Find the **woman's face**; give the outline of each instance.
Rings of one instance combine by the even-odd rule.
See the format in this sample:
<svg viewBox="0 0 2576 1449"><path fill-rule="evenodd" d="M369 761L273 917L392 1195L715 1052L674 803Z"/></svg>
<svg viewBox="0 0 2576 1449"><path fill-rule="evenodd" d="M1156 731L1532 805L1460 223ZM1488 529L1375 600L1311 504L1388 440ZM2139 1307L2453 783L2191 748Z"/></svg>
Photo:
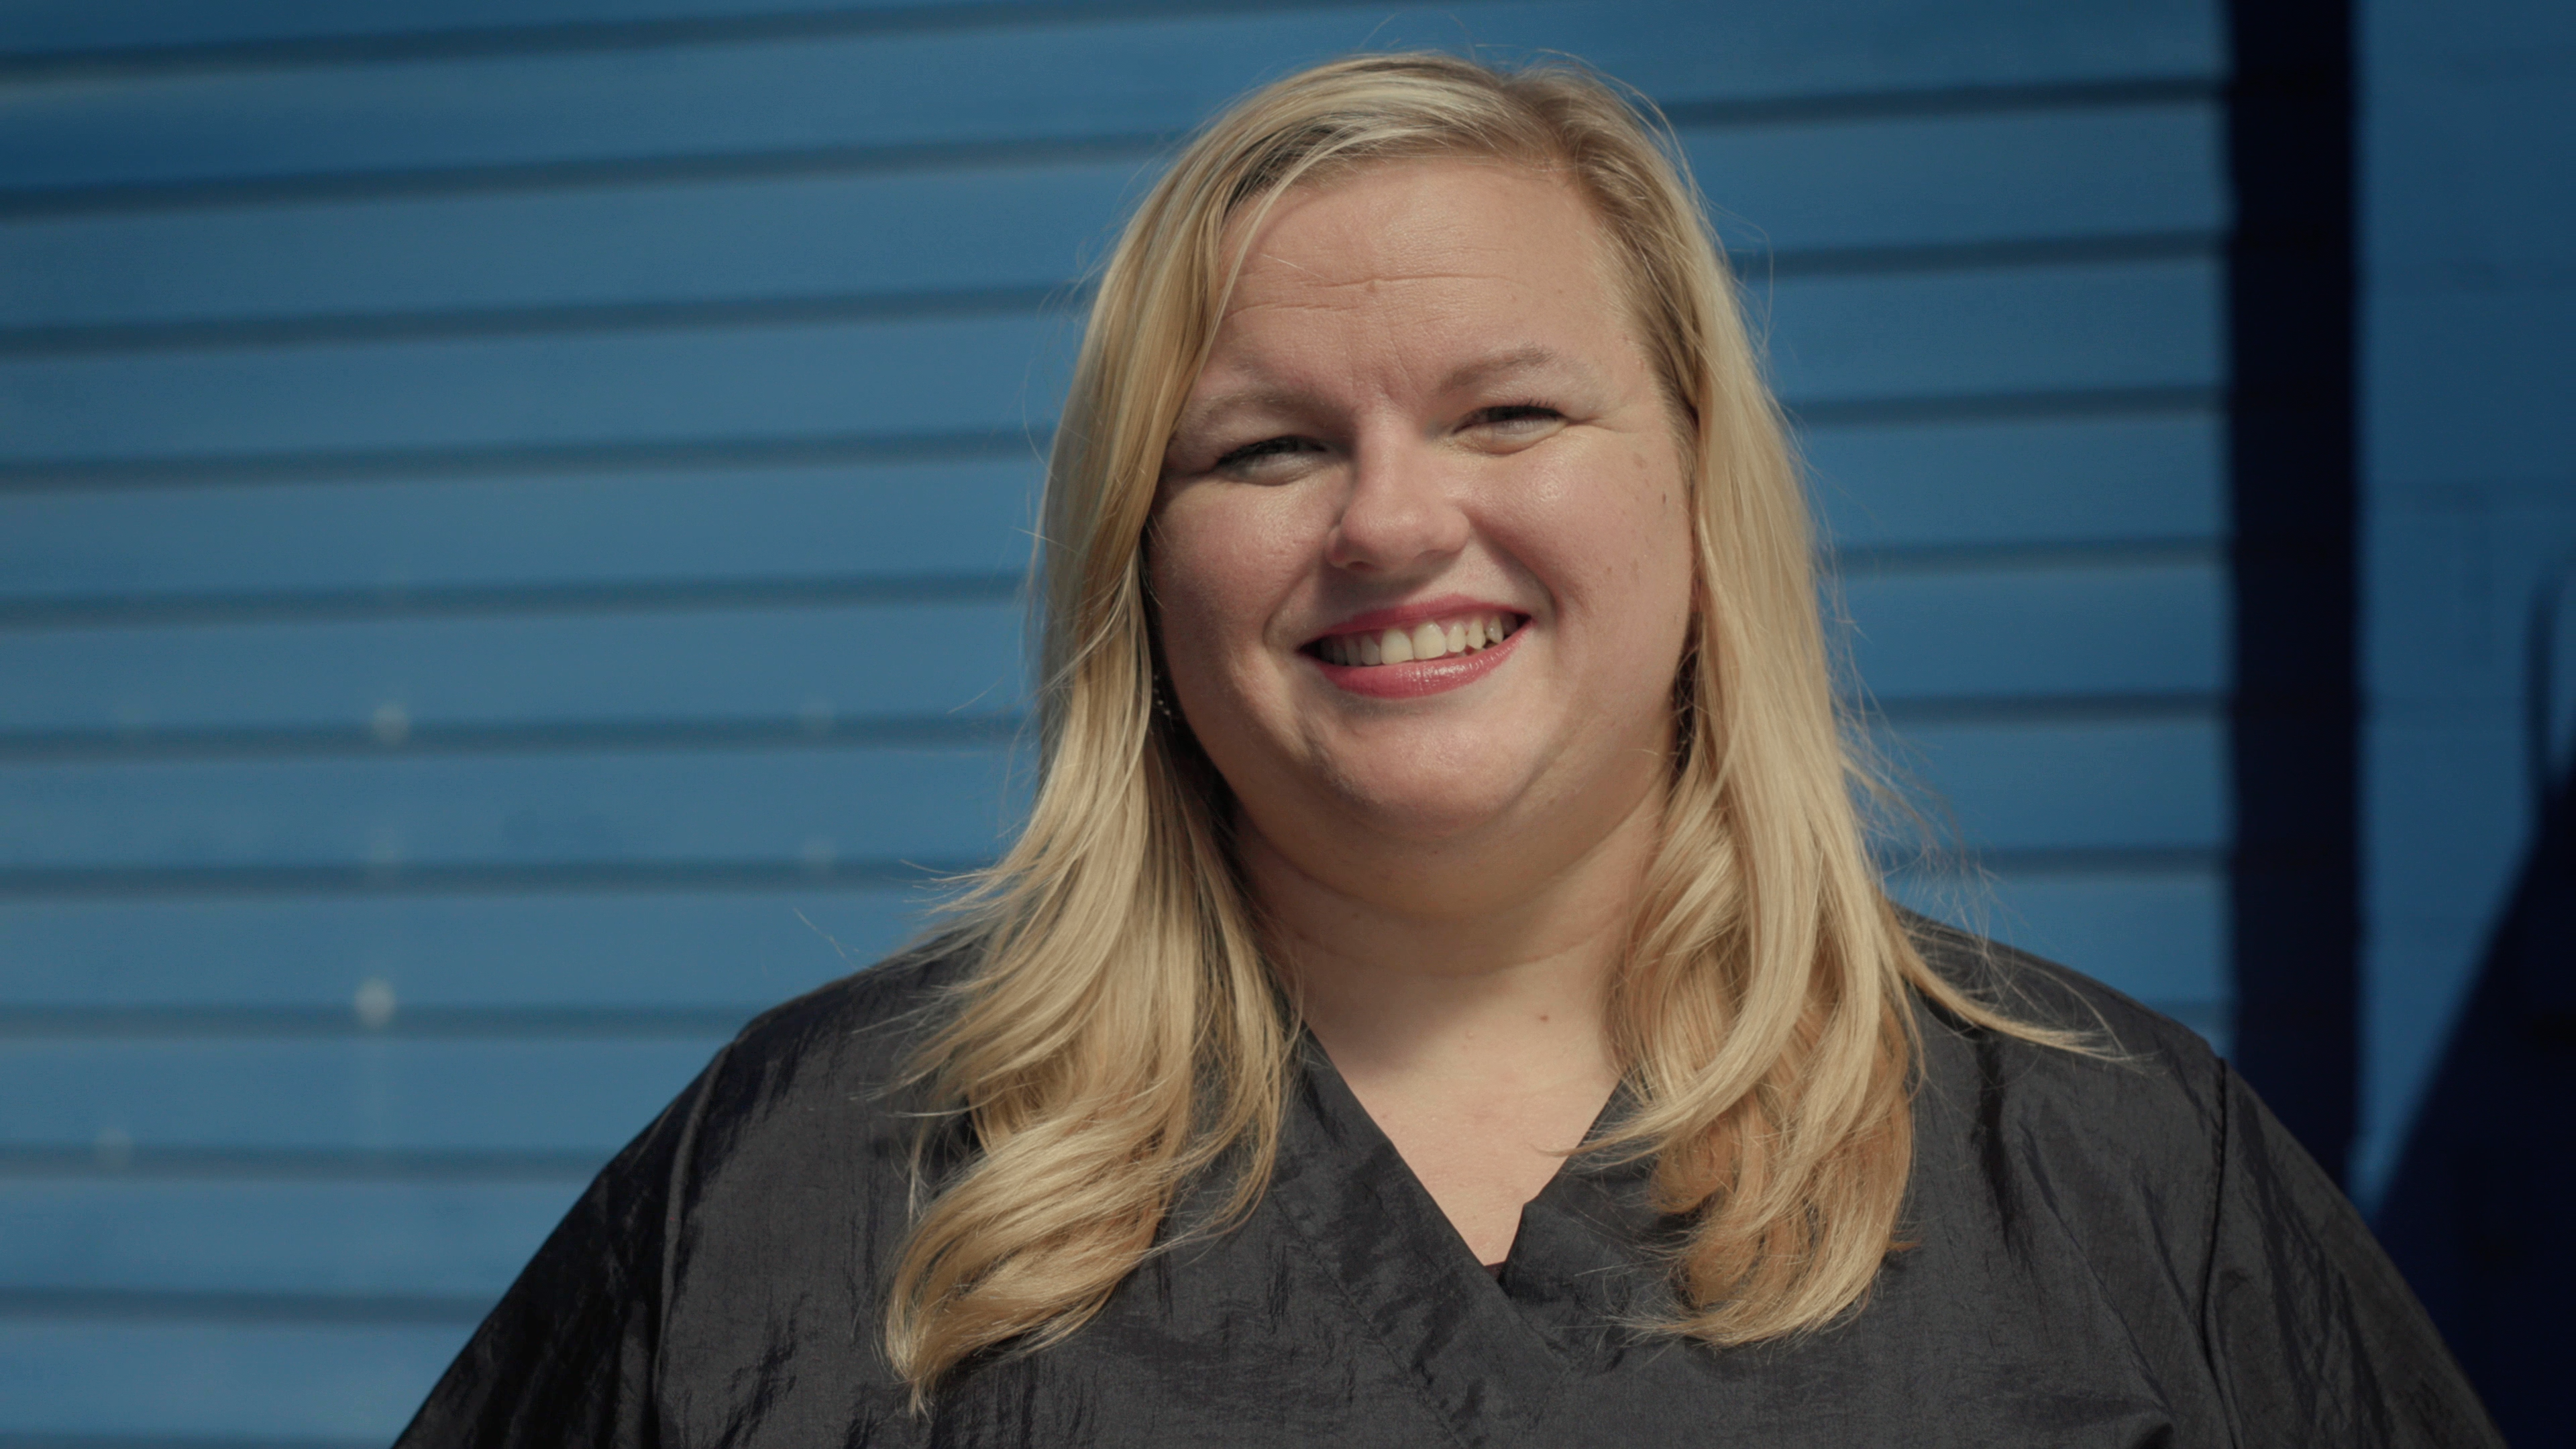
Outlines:
<svg viewBox="0 0 2576 1449"><path fill-rule="evenodd" d="M1549 855L1584 849L1662 787L1671 740L1671 692L1692 603L1690 526L1679 428L1617 289L1606 242L1586 200L1548 173L1497 162L1386 162L1282 196L1264 220L1168 451L1150 541L1151 579L1171 686L1190 727L1238 797L1245 825L1312 875L1360 870L1366 857L1476 853L1495 843Z"/></svg>

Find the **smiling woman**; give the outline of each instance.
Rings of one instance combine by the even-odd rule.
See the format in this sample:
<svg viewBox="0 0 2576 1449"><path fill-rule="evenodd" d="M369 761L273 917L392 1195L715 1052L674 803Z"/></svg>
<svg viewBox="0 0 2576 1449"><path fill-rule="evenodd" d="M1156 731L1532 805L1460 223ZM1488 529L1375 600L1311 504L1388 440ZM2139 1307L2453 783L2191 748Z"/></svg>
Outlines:
<svg viewBox="0 0 2576 1449"><path fill-rule="evenodd" d="M450 1371L406 1443L1061 1444L1765 1443L2490 1443L2475 1402L2348 1206L2197 1037L2078 976L1907 917L1881 891L1853 796L1864 779L1835 711L1799 480L1693 191L1637 111L1585 74L1387 55L1310 70L1251 97L1198 137L1142 205L1104 276L1050 468L1044 537L1043 776L1026 830L932 941L758 1021L598 1181Z"/></svg>

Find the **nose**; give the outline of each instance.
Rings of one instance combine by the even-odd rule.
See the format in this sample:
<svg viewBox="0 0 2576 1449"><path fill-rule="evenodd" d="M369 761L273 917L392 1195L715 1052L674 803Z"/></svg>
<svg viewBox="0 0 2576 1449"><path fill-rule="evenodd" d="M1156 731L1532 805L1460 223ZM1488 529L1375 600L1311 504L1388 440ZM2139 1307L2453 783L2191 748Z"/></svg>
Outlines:
<svg viewBox="0 0 2576 1449"><path fill-rule="evenodd" d="M1402 428L1367 438L1356 448L1347 493L1327 543L1327 560L1336 567L1362 573L1397 576L1460 553L1469 539L1470 522L1457 486L1461 481L1436 446Z"/></svg>

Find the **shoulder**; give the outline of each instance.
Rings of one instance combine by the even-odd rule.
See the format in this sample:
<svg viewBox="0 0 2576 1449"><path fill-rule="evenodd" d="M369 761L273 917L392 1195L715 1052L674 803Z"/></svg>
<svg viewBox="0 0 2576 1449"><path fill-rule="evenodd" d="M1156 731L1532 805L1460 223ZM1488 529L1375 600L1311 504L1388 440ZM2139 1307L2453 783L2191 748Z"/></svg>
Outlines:
<svg viewBox="0 0 2576 1449"><path fill-rule="evenodd" d="M848 1082L891 1081L903 1075L912 1052L935 1027L954 986L967 972L970 952L953 941L936 938L765 1011L748 1023L723 1053L719 1063L729 1071L763 1077L777 1071L829 1070Z"/></svg>
<svg viewBox="0 0 2576 1449"><path fill-rule="evenodd" d="M970 953L952 941L935 939L765 1011L746 1025L710 1064L692 1091L691 1110L705 1125L693 1132L688 1171L702 1176L768 1144L792 1152L831 1149L844 1153L856 1145L899 1135L908 1140L918 1119L906 1100L919 1048L941 1021L953 987L968 971Z"/></svg>
<svg viewBox="0 0 2576 1449"><path fill-rule="evenodd" d="M1904 913L1906 931L1936 976L2019 1022L2080 1035L2090 1052L2066 1052L1975 1027L1927 1003L1928 1026L1961 1039L1997 1039L2017 1060L2123 1062L2132 1070L2214 1086L2222 1067L2217 1055L2195 1030L2069 967L1914 913Z"/></svg>
<svg viewBox="0 0 2576 1449"><path fill-rule="evenodd" d="M1919 1129L1928 1139L1949 1138L1950 1152L2029 1181L2089 1184L2095 1190L2069 1200L2097 1205L2104 1220L2094 1226L2114 1234L2146 1226L2136 1214L2156 1214L2161 1234L2204 1235L2218 1210L2232 1103L2242 1090L2207 1042L2192 1029L2072 969L1919 917L1908 917L1909 932L1931 971L2008 1019L2065 1034L2066 1046L2027 1038L1976 1024L1918 998L1917 1020L1923 1045ZM1922 1143L1934 1158L1946 1145L1938 1139Z"/></svg>

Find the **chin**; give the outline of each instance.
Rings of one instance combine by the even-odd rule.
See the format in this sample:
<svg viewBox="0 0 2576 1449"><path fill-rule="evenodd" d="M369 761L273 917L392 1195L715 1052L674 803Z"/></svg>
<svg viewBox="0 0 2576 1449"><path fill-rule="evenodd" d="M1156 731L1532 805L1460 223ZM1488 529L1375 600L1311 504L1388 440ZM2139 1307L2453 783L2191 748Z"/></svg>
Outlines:
<svg viewBox="0 0 2576 1449"><path fill-rule="evenodd" d="M1481 770L1461 778L1424 778L1420 773L1394 778L1343 779L1344 807L1376 834L1425 846L1463 839L1505 824L1525 792L1519 774Z"/></svg>

